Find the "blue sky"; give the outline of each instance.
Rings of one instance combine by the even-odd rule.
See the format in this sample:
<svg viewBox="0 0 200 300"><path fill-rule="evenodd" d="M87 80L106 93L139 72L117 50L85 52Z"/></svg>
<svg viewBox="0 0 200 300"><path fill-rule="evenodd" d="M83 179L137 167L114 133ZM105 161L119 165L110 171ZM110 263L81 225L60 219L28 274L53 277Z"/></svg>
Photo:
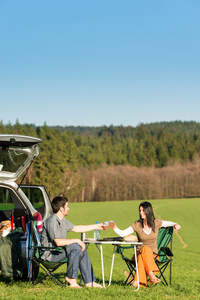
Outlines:
<svg viewBox="0 0 200 300"><path fill-rule="evenodd" d="M200 0L194 0L122 0L61 0L57 1L33 0L0 0L0 119L5 125L9 122L14 125L17 119L21 124L27 123L39 126L45 123L50 126L55 125L93 126L112 125L136 126L141 123L182 120L183 121L200 121Z"/></svg>

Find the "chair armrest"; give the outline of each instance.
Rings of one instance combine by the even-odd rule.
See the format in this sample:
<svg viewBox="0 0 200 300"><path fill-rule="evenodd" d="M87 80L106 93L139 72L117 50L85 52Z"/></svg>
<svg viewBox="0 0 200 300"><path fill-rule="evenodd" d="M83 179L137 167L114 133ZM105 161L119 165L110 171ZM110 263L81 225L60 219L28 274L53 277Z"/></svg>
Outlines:
<svg viewBox="0 0 200 300"><path fill-rule="evenodd" d="M56 251L62 253L63 251L63 247L65 246L61 247L52 247L38 246L34 246L36 245L32 246L29 248L34 249L35 249L35 257L38 258L40 257L40 251L43 250L49 250Z"/></svg>
<svg viewBox="0 0 200 300"><path fill-rule="evenodd" d="M169 247L161 247L158 253L153 253L156 255L155 258L156 260L159 256L163 256L163 252L165 255L165 256L169 256L172 257L173 255L173 254L170 249Z"/></svg>
<svg viewBox="0 0 200 300"><path fill-rule="evenodd" d="M44 250L42 249L47 250L54 250L55 252L55 250L59 252L63 252L63 247L64 247L66 246L60 247L62 246L56 247L52 247L38 246L34 245L30 247L33 248L40 250Z"/></svg>
<svg viewBox="0 0 200 300"><path fill-rule="evenodd" d="M161 247L160 251L158 252L162 251L168 256L173 256L173 254L170 249L169 247Z"/></svg>

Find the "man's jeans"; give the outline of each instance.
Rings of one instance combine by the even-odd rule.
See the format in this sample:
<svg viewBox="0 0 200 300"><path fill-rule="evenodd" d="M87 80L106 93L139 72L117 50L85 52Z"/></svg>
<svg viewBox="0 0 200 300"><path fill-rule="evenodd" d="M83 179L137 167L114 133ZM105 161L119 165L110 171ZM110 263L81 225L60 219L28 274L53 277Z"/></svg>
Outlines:
<svg viewBox="0 0 200 300"><path fill-rule="evenodd" d="M73 243L73 244L66 246L66 247L63 252L52 256L51 261L59 261L67 257L68 257L67 269L67 273L66 276L70 278L76 278L78 277L78 273L79 267L84 283L86 284L90 282L96 281L96 280L91 263L88 253L86 249L82 252L80 247L78 243Z"/></svg>

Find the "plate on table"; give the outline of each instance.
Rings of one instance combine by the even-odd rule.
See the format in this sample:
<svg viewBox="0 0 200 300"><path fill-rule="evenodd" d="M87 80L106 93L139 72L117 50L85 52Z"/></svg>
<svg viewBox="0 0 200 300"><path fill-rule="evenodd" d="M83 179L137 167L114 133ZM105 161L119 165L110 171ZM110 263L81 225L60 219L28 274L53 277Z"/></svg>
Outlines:
<svg viewBox="0 0 200 300"><path fill-rule="evenodd" d="M123 238L121 237L108 237L106 238L101 239L98 241L116 241L123 242Z"/></svg>

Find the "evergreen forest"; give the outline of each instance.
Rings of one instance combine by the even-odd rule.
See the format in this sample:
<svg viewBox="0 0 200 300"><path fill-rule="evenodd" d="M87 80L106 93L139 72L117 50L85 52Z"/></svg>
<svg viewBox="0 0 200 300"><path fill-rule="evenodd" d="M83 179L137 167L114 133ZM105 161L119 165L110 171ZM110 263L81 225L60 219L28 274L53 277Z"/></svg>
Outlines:
<svg viewBox="0 0 200 300"><path fill-rule="evenodd" d="M200 123L176 121L147 124L140 124L136 127L126 126L106 126L98 127L68 126L64 127L58 126L50 127L45 122L43 126L36 126L32 124L20 124L17 120L14 125L9 123L5 125L0 121L0 134L17 134L38 137L44 141L38 146L40 153L29 170L23 182L25 184L41 184L45 186L51 198L57 195L65 195L73 202L100 201L149 199L159 199L200 196Z"/></svg>

